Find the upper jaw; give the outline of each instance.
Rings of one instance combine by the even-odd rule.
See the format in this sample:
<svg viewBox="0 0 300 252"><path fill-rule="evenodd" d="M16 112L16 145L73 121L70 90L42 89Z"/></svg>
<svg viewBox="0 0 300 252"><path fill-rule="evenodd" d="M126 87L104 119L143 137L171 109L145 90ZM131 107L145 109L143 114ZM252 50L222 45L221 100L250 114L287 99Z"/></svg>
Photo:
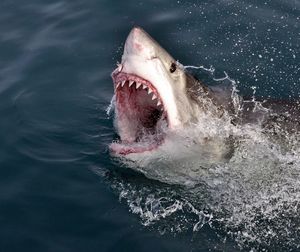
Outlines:
<svg viewBox="0 0 300 252"><path fill-rule="evenodd" d="M176 80L173 80L169 73L164 64L162 59L158 58L149 60L140 57L126 56L128 57L123 57L122 62L111 75L115 83L118 84L119 77L121 81L124 73L132 78L137 77L142 79L147 83L152 85L157 92L156 95L161 98L161 102L164 106L164 108L168 113L168 125L170 129L180 128L181 124L180 107L178 107L178 100L179 102L183 99L181 93L179 89L181 89Z"/></svg>
<svg viewBox="0 0 300 252"><path fill-rule="evenodd" d="M161 106L163 110L164 108L164 104L162 100L162 98L156 87L149 81L142 78L134 74L131 74L123 72L119 72L113 71L112 76L114 84L114 90L116 91L119 87L123 87L128 80L129 88L131 85L135 85L136 89L140 88L141 87L146 90L149 95L152 95L152 100L157 100L157 106Z"/></svg>

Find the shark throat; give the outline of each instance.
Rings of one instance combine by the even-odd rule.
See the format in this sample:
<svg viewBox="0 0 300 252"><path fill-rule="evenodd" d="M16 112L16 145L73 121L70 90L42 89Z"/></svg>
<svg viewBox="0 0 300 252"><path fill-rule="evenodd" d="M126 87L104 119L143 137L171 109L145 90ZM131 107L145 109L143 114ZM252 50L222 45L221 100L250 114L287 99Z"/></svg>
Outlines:
<svg viewBox="0 0 300 252"><path fill-rule="evenodd" d="M160 95L152 83L136 75L135 75L122 72L113 74L114 87L116 100L115 101L115 124L120 140L111 144L110 149L115 153L125 155L133 153L139 153L152 150L158 147L163 142L165 135L165 130L167 127L167 115Z"/></svg>

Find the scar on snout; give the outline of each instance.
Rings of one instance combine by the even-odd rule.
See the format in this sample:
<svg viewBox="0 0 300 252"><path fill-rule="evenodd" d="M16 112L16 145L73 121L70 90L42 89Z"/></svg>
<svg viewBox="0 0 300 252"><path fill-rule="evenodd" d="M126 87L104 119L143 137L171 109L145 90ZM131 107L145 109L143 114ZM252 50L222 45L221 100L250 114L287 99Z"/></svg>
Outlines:
<svg viewBox="0 0 300 252"><path fill-rule="evenodd" d="M137 50L142 51L143 48L141 44L137 43L134 43L134 46Z"/></svg>

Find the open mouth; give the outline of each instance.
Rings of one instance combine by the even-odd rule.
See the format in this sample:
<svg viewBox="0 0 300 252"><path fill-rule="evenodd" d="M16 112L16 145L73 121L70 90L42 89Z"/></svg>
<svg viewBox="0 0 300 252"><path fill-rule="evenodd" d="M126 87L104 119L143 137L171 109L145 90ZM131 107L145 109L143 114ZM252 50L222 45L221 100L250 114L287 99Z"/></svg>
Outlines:
<svg viewBox="0 0 300 252"><path fill-rule="evenodd" d="M114 86L116 99L115 110L115 126L119 134L120 140L115 142L110 145L110 148L113 153L126 155L132 153L139 153L152 150L158 147L163 142L166 128L167 128L167 115L160 95L152 83L138 76L121 72L117 73L113 73L112 77L114 82Z"/></svg>

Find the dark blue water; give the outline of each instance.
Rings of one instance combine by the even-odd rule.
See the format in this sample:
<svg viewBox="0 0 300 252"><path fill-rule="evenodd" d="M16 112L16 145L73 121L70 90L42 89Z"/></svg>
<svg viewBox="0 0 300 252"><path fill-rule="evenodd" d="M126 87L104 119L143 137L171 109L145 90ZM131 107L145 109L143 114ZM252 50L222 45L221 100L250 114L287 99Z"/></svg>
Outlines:
<svg viewBox="0 0 300 252"><path fill-rule="evenodd" d="M130 1L34 1L2 0L0 4L0 220L0 251L210 251L227 251L248 250L252 247L273 251L296 250L299 243L287 243L291 236L276 243L241 245L220 225L211 226L205 225L197 231L192 230L197 219L192 213L184 216L185 220L179 231L180 218L175 216L157 221L152 225L147 225L141 215L132 213L131 200L119 200L122 188L136 190L144 196L156 192L167 195L177 192L178 188L150 180L135 172L123 168L111 160L107 146L115 137L112 120L106 113L113 91L110 75L122 53L122 47L129 31L135 25L141 26L155 38L182 64L212 66L216 69L216 77L224 77L224 71L237 82L240 93L251 96L255 85L257 96L281 99L299 98L300 70L299 66L300 36L300 0L233 1Z"/></svg>

